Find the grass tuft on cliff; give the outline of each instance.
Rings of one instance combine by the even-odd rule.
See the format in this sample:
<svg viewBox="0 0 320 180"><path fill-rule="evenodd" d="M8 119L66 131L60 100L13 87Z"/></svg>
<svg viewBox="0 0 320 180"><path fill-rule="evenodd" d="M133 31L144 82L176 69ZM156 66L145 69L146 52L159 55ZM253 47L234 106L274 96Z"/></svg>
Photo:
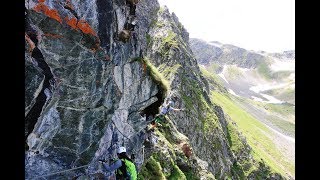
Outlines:
<svg viewBox="0 0 320 180"><path fill-rule="evenodd" d="M161 88L165 91L164 94L166 95L170 90L170 86L168 81L158 70L154 65L152 65L148 59L141 59L144 64L145 64L147 69L150 74L150 75L152 78L157 84L161 86Z"/></svg>

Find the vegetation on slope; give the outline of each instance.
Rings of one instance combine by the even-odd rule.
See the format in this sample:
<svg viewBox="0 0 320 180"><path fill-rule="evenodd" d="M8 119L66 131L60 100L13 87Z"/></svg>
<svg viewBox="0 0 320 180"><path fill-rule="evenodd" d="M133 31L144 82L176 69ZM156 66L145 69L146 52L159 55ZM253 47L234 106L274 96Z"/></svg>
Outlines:
<svg viewBox="0 0 320 180"><path fill-rule="evenodd" d="M245 138L239 130L239 129L235 122L230 119L228 119L229 122L227 126L228 131L227 132L227 136L232 152L236 155L237 159L237 161L233 164L232 169L232 176L237 178L235 179L245 179L249 177L254 177L254 179L270 179L270 177L276 176L280 179L282 178L279 174L271 170L271 168L262 160L264 159L257 159L251 156L252 152L252 150L248 144Z"/></svg>
<svg viewBox="0 0 320 180"><path fill-rule="evenodd" d="M282 81L289 77L291 75L292 71L273 71L270 67L271 62L269 61L261 61L258 66L257 68L257 72L261 75L267 80L273 80Z"/></svg>
<svg viewBox="0 0 320 180"><path fill-rule="evenodd" d="M166 91L163 93L167 94L170 90L170 86L168 81L158 70L154 65L152 65L148 59L138 58L137 60L143 63L144 68L145 66L145 71L149 72L150 75L153 80L154 81L159 85L160 85L163 90Z"/></svg>
<svg viewBox="0 0 320 180"><path fill-rule="evenodd" d="M209 72L209 71L202 67L200 67L200 69L205 78L207 79L210 85L212 85L212 88L209 89L217 89L222 92L227 92L227 91L223 86L223 84L217 76L218 75Z"/></svg>
<svg viewBox="0 0 320 180"><path fill-rule="evenodd" d="M143 165L138 175L138 179L161 179L177 180L175 179L188 180L199 180L197 173L197 167L193 165L193 160L190 156L190 151L186 151L181 144L187 144L185 137L182 135L175 129L173 124L167 116L166 119L162 127L157 128L154 133L154 136L158 139L157 144L147 144L148 146L152 145L152 151L151 155Z"/></svg>
<svg viewBox="0 0 320 180"><path fill-rule="evenodd" d="M272 79L282 80L289 77L291 75L292 71L275 71L277 72L273 72L272 75Z"/></svg>
<svg viewBox="0 0 320 180"><path fill-rule="evenodd" d="M211 62L209 66L206 67L207 70L213 74L219 73L223 68L222 66L216 63L212 62Z"/></svg>
<svg viewBox="0 0 320 180"><path fill-rule="evenodd" d="M234 79L234 80L239 78L243 78L244 76L242 71L238 67L234 65L229 65L231 66L227 66L226 70L226 74L230 79Z"/></svg>
<svg viewBox="0 0 320 180"><path fill-rule="evenodd" d="M295 136L295 118L294 114L295 112L295 107L291 104L285 103L279 104L275 104L256 101L249 99L244 98L242 97L238 97L232 96L232 98L237 105L245 109L249 107L246 106L248 106L252 108L257 109L263 113L264 113L264 120L265 120L271 123L280 129L283 134L287 134L291 136Z"/></svg>
<svg viewBox="0 0 320 180"><path fill-rule="evenodd" d="M265 162L265 163L271 167L272 172L278 172L284 176L287 171L291 173L289 174L294 174L294 164L286 160L283 156L277 149L275 145L269 137L269 135L274 134L263 124L257 120L248 113L234 104L234 102L229 98L227 94L221 93L212 90L212 97L213 102L222 107L225 112L236 122L238 126L240 131L244 134L249 144L253 150L253 157L259 162L262 158Z"/></svg>
<svg viewBox="0 0 320 180"><path fill-rule="evenodd" d="M197 112L197 119L199 119L202 123L201 127L195 127L197 128L207 133L208 133L217 127L221 127L219 125L218 118L215 112L204 96L202 87L194 80L184 78L183 75L181 77L183 86L180 91L182 98L183 101L187 109Z"/></svg>
<svg viewBox="0 0 320 180"><path fill-rule="evenodd" d="M169 57L169 53L171 48L177 48L177 49L179 48L177 40L176 41L177 34L172 31L168 31L167 36L163 38L161 37L156 39L160 40L161 43L160 44L159 50L162 57L165 58Z"/></svg>
<svg viewBox="0 0 320 180"><path fill-rule="evenodd" d="M295 113L295 107L289 104L283 103L284 104L280 104L264 103L258 102L259 105L270 111L277 113L286 117L290 117L289 116Z"/></svg>
<svg viewBox="0 0 320 180"><path fill-rule="evenodd" d="M270 95L275 97L280 100L285 101L289 103L295 104L295 89L293 88L287 87L289 88L283 88L267 90L262 92L262 93Z"/></svg>
<svg viewBox="0 0 320 180"><path fill-rule="evenodd" d="M159 70L164 77L169 79L170 77L176 73L177 73L177 70L182 67L181 66L180 64L177 64L171 67L169 66L164 65L166 64L162 64L159 66Z"/></svg>
<svg viewBox="0 0 320 180"><path fill-rule="evenodd" d="M160 163L156 161L153 157L154 156L151 156L141 169L139 173L138 174L138 179L142 180L146 179L150 179L165 180L165 177L163 173L162 174L162 169Z"/></svg>
<svg viewBox="0 0 320 180"><path fill-rule="evenodd" d="M263 61L261 61L257 68L258 73L268 80L271 80L272 78L272 72L267 62Z"/></svg>

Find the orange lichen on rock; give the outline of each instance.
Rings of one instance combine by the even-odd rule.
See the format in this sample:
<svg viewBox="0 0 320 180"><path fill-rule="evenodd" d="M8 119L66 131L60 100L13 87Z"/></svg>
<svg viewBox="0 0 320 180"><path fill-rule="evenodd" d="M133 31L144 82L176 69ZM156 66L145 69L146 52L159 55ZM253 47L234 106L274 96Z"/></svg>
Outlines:
<svg viewBox="0 0 320 180"><path fill-rule="evenodd" d="M73 29L77 29L78 28L84 33L89 34L93 34L91 35L96 36L96 33L95 32L91 27L85 20L81 19L79 21L75 18L74 17L69 19L67 16L65 19L67 24L73 28Z"/></svg>
<svg viewBox="0 0 320 180"><path fill-rule="evenodd" d="M85 20L81 19L80 19L77 25L78 28L83 32L87 34L91 34L95 36L96 36L96 33L95 32L91 27Z"/></svg>
<svg viewBox="0 0 320 180"><path fill-rule="evenodd" d="M64 18L66 19L66 23L74 29L77 29L77 19L75 18L68 19L68 17Z"/></svg>
<svg viewBox="0 0 320 180"><path fill-rule="evenodd" d="M62 20L59 15L57 10L51 9L52 10L48 9L45 13L46 15L56 20L61 23L62 21Z"/></svg>
<svg viewBox="0 0 320 180"><path fill-rule="evenodd" d="M49 17L56 20L61 23L62 21L62 20L59 15L58 11L54 9L50 9L44 4L44 0L39 0L39 2L34 8L34 10L38 12L42 12Z"/></svg>
<svg viewBox="0 0 320 180"><path fill-rule="evenodd" d="M142 64L143 68L143 72L146 73L147 69L147 67L146 63L144 63Z"/></svg>

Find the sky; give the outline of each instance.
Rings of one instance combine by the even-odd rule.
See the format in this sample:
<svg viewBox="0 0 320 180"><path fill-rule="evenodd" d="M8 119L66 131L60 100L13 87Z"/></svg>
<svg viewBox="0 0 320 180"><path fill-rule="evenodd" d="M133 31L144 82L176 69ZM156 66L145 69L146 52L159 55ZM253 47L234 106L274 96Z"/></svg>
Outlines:
<svg viewBox="0 0 320 180"><path fill-rule="evenodd" d="M295 0L158 0L161 6L166 5L170 12L174 12L189 33L189 38L198 38L207 41L218 41L224 44L230 44L250 50L271 52L282 52L288 50L295 50Z"/></svg>

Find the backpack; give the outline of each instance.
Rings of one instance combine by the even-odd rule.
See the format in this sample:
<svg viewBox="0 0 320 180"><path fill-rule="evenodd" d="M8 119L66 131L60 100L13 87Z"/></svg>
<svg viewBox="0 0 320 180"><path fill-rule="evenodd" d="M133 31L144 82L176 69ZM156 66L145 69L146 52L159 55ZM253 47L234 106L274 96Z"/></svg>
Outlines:
<svg viewBox="0 0 320 180"><path fill-rule="evenodd" d="M164 120L164 115L159 115L155 117L155 123L159 123Z"/></svg>
<svg viewBox="0 0 320 180"><path fill-rule="evenodd" d="M122 163L122 165L117 171L117 179L132 180L137 180L137 173L136 168L133 162L130 161L126 159L121 159Z"/></svg>

